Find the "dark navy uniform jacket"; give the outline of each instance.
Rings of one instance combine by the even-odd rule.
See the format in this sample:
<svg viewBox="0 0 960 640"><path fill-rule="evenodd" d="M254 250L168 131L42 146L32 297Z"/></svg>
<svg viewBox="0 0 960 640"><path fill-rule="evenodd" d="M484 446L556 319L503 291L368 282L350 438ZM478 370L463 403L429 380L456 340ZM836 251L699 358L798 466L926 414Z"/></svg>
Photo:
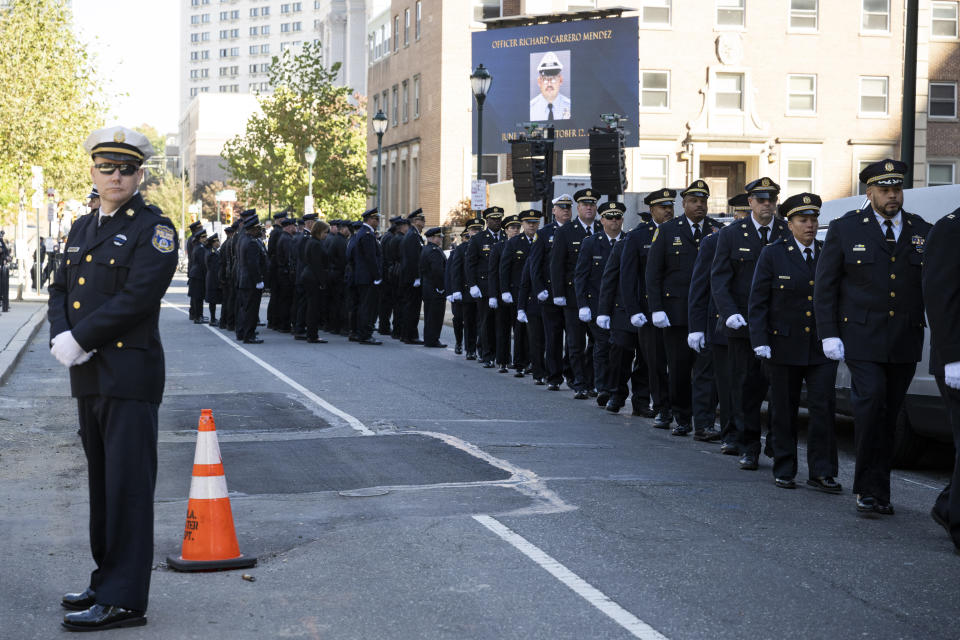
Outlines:
<svg viewBox="0 0 960 640"><path fill-rule="evenodd" d="M931 341L930 362L930 374L944 375L944 365L960 361L960 208L937 221L927 236L923 269L923 290L927 316L929 321Z"/></svg>
<svg viewBox="0 0 960 640"><path fill-rule="evenodd" d="M400 246L403 236L396 232L388 232L381 240L381 245L383 261L384 276L392 286L398 286L400 277Z"/></svg>
<svg viewBox="0 0 960 640"><path fill-rule="evenodd" d="M327 285L334 287L338 287L345 284L344 278L347 266L346 250L347 242L346 238L338 233L328 233L324 241L324 250L327 258L328 274Z"/></svg>
<svg viewBox="0 0 960 640"><path fill-rule="evenodd" d="M205 260L206 272L205 279L204 298L206 302L213 304L220 304L222 301L222 290L219 279L219 275L221 271L221 261L222 257L219 250L213 251L208 249Z"/></svg>
<svg viewBox="0 0 960 640"><path fill-rule="evenodd" d="M237 286L241 289L255 289L258 283L265 282L268 268L268 262L266 249L261 241L244 233L239 240L237 247Z"/></svg>
<svg viewBox="0 0 960 640"><path fill-rule="evenodd" d="M419 277L419 264L422 250L425 242L419 231L411 224L410 228L399 243L399 256L401 267L399 285L410 287Z"/></svg>
<svg viewBox="0 0 960 640"><path fill-rule="evenodd" d="M488 282L486 290L486 298L494 297L498 299L498 305L500 302L500 294L502 290L500 283L500 267L499 267L506 242L505 240L500 240L495 243L490 251L488 269Z"/></svg>
<svg viewBox="0 0 960 640"><path fill-rule="evenodd" d="M694 265L688 296L688 332L704 332L704 339L706 344L727 345L726 333L721 328L725 325L721 320L711 293L711 270L719 236L719 231L703 237L701 241L700 249Z"/></svg>
<svg viewBox="0 0 960 640"><path fill-rule="evenodd" d="M543 290L552 291L550 268L550 259L557 225L555 221L545 225L537 231L535 242L531 248L529 257L532 294L535 298Z"/></svg>
<svg viewBox="0 0 960 640"><path fill-rule="evenodd" d="M621 277L622 254L627 246L625 235L616 243L612 249L602 274L598 300L596 311L596 316L604 315L609 316L611 320L610 329L629 332L636 330L630 323L626 308L622 289L620 285Z"/></svg>
<svg viewBox="0 0 960 640"><path fill-rule="evenodd" d="M381 246L374 233L368 225L364 223L352 238L353 246L348 242L348 253L350 260L352 284L357 285L368 285L382 279L382 257Z"/></svg>
<svg viewBox="0 0 960 640"><path fill-rule="evenodd" d="M578 218L574 217L555 231L549 264L552 288L551 293L552 297L565 297L568 306L573 307L577 301L576 289L574 283L574 276L583 240L594 234L588 232ZM594 220L592 227L595 233L602 229L600 223Z"/></svg>
<svg viewBox="0 0 960 640"><path fill-rule="evenodd" d="M620 261L619 286L628 318L638 313L645 313L649 322L650 316L646 290L645 274L649 252L657 227L653 222L642 222L626 235Z"/></svg>
<svg viewBox="0 0 960 640"><path fill-rule="evenodd" d="M821 338L840 337L844 343L845 359L895 363L919 362L921 358L925 324L921 274L927 233L933 227L916 214L901 212L901 233L895 247L889 246L871 208L850 212L830 224L817 270L814 298L818 332Z"/></svg>
<svg viewBox="0 0 960 640"><path fill-rule="evenodd" d="M725 326L726 319L735 314L741 314L747 320L749 298L753 276L760 253L764 247L757 229L750 216L723 228L720 233L711 273L711 292L722 322L720 328L728 337L749 338L749 327L732 330ZM793 239L785 221L775 216L769 224L770 229L768 243L780 238Z"/></svg>
<svg viewBox="0 0 960 640"><path fill-rule="evenodd" d="M191 296L203 297L205 293L206 279L207 272L206 259L210 251L204 243L195 243L191 255L192 259L188 271L188 295Z"/></svg>
<svg viewBox="0 0 960 640"><path fill-rule="evenodd" d="M666 313L671 326L685 326L688 321L688 295L693 269L698 253L698 247L686 215L681 215L662 224L658 228L648 253L645 277L648 303L650 312L662 311ZM701 222L701 238L719 228L716 222L706 216Z"/></svg>
<svg viewBox="0 0 960 640"><path fill-rule="evenodd" d="M48 315L51 339L68 329L84 351L98 350L89 361L69 368L72 397L104 396L160 403L164 387L164 356L158 326L161 300L177 267L177 235L173 225L158 208L146 205L139 193L135 195L98 229L98 212L79 217L71 228L66 245L65 259L57 270L49 291Z"/></svg>
<svg viewBox="0 0 960 640"><path fill-rule="evenodd" d="M525 233L521 232L506 242L501 254L499 265L499 293L509 292L515 303L519 303L519 293L523 271L533 246L533 241L528 239Z"/></svg>
<svg viewBox="0 0 960 640"><path fill-rule="evenodd" d="M464 259L464 287L468 295L471 287L476 286L481 290L481 300L497 294L488 289L488 282L490 275L490 255L494 245L502 239L503 235L502 231L495 234L487 228L472 237L468 243Z"/></svg>
<svg viewBox="0 0 960 640"><path fill-rule="evenodd" d="M418 276L421 281L421 295L424 300L442 300L446 295L444 284L447 259L442 249L433 243L426 243L421 250L418 268Z"/></svg>
<svg viewBox="0 0 960 640"><path fill-rule="evenodd" d="M293 270L295 250L294 245L294 235L282 231L281 236L276 244L275 255L275 268L270 270L276 273L278 280L282 279L286 283L292 284L293 280Z"/></svg>
<svg viewBox="0 0 960 640"><path fill-rule="evenodd" d="M542 313L541 308L541 304L537 298L537 292L533 289L531 276L532 272L532 260L528 259L525 264L521 275L520 286L515 301L517 304L517 310L523 310L528 316L528 322L530 316L538 316ZM534 246L538 243L535 238Z"/></svg>
<svg viewBox="0 0 960 640"><path fill-rule="evenodd" d="M822 251L822 243L815 240L813 264L807 265L804 254L792 237L788 239L779 239L762 250L757 263L750 294L747 320L752 346L770 346L772 355L770 361L775 364L790 365L814 365L829 362L823 353L821 341L817 333L813 297L816 266Z"/></svg>
<svg viewBox="0 0 960 640"><path fill-rule="evenodd" d="M452 250L446 267L445 282L445 289L449 295L459 290L463 296L470 296L464 287L463 269L464 263L464 258L468 243L462 242Z"/></svg>
<svg viewBox="0 0 960 640"><path fill-rule="evenodd" d="M568 299L569 304L576 302L577 308L589 307L593 318L598 314L598 307L602 277L605 268L612 251L609 238L601 228L600 232L586 238L581 244L578 258L574 273L574 287L576 294L575 300ZM622 233L616 242L623 242Z"/></svg>

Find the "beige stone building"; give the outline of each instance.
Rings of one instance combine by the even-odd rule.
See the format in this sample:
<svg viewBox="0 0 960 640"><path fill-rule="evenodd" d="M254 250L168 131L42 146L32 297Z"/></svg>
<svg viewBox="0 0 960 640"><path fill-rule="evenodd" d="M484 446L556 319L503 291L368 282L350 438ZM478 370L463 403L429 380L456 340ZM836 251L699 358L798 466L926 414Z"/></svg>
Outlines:
<svg viewBox="0 0 960 640"><path fill-rule="evenodd" d="M713 196L711 211L725 210L726 199L755 177L768 176L779 182L786 194L812 190L831 200L858 192L857 174L866 163L889 156L899 158L905 39L905 0L657 0L564 2L559 0L481 0L458 2L391 0L369 22L370 46L380 55L369 55L370 116L382 107L391 120L384 138L382 208L390 216L423 206L430 224L440 224L457 201L468 196L477 161L471 152L470 34L473 29L497 28L496 18L626 6L625 17L637 16L640 104L639 140L628 140L628 191L644 192L665 186L682 187L698 177L709 181ZM957 182L960 135L957 107L957 83L960 73L957 1L920 0L914 187ZM589 175L588 150L565 151L557 172L568 176ZM490 182L509 179L509 164L503 155L484 158L484 177ZM369 130L370 178L375 182L376 136ZM414 25L407 37L407 10Z"/></svg>

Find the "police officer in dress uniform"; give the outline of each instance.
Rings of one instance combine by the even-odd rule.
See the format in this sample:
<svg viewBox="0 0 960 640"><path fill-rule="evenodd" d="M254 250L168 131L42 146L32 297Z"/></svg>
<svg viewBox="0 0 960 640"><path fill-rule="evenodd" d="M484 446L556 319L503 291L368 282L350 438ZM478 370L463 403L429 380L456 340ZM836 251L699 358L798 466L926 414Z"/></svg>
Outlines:
<svg viewBox="0 0 960 640"><path fill-rule="evenodd" d="M511 339L512 329L516 316L514 303L501 302L502 289L500 281L500 266L505 247L508 241L520 234L521 224L517 215L506 216L502 221L503 233L501 240L494 244L489 257L488 284L489 297L487 302L495 319L495 339L496 343L495 352L496 361L499 366L498 373L508 373L510 366L515 366L516 362L511 362ZM516 355L516 346L514 342L514 352Z"/></svg>
<svg viewBox="0 0 960 640"><path fill-rule="evenodd" d="M684 436L692 431L692 375L697 355L687 344L688 296L692 273L702 237L717 230L717 224L705 215L710 190L704 180L696 180L682 192L684 215L666 222L657 228L648 253L645 275L646 289L652 325L664 330L663 338L669 373L669 392L673 418L677 421L671 432L675 435Z"/></svg>
<svg viewBox="0 0 960 640"><path fill-rule="evenodd" d="M418 328L422 298L420 289L421 283L419 272L419 265L424 242L421 232L425 224L425 218L422 209L418 208L406 216L409 227L399 244L400 271L399 286L401 310L401 341L407 344L418 345L424 343L419 338Z"/></svg>
<svg viewBox="0 0 960 640"><path fill-rule="evenodd" d="M575 391L574 399L585 399L597 393L594 389L592 359L588 355L586 341L586 323L580 319L574 283L574 276L582 242L588 237L600 231L600 226L596 221L598 192L590 188L575 191L574 198L577 204L577 217L558 228L555 233L550 258L550 266L553 304L563 309L567 351L573 374L572 386Z"/></svg>
<svg viewBox="0 0 960 640"><path fill-rule="evenodd" d="M349 236L349 221L337 219L331 222L331 229L324 241L324 247L328 266L327 289L328 293L325 308L327 320L326 330L330 333L342 335L349 335L349 327L348 308L346 302L348 285L346 277L347 265L346 252L347 240Z"/></svg>
<svg viewBox="0 0 960 640"><path fill-rule="evenodd" d="M207 239L207 254L205 260L205 276L204 301L207 302L210 313L209 321L211 326L217 326L216 309L218 304L222 304L222 291L219 281L220 265L221 257L219 252L220 244L219 235L215 233Z"/></svg>
<svg viewBox="0 0 960 640"><path fill-rule="evenodd" d="M198 227L191 237L192 244L190 265L188 269L188 294L190 301L190 314L196 324L207 322L208 318L203 316L203 307L206 270L206 256L208 252L206 245L207 233L202 227Z"/></svg>
<svg viewBox="0 0 960 640"><path fill-rule="evenodd" d="M598 393L597 404L601 407L605 407L613 392L608 379L610 344L609 326L605 328L592 321L597 317L602 275L615 244L623 240L622 227L625 204L617 202L606 202L598 208L601 229L582 241L574 274L574 287L579 320L583 322L592 339L593 348L587 352L588 366L592 365L594 385Z"/></svg>
<svg viewBox="0 0 960 640"><path fill-rule="evenodd" d="M501 302L506 306L504 320L512 325L514 340L513 364L515 372L514 377L522 378L534 359L530 348L537 348L541 353L539 359L542 369L542 326L539 327L538 342L535 347L530 341L528 322L521 322L516 318L521 300L520 290L525 268L536 237L541 215L538 210L528 209L520 212L516 218L523 231L508 238L502 251L499 263L499 286Z"/></svg>
<svg viewBox="0 0 960 640"><path fill-rule="evenodd" d="M246 344L260 344L264 341L258 337L256 332L261 301L268 269L268 262L266 249L261 241L263 230L258 217L254 214L245 217L243 223L244 234L238 246L237 259L237 277L239 308L236 326L236 338Z"/></svg>
<svg viewBox="0 0 960 640"><path fill-rule="evenodd" d="M565 120L571 118L571 100L559 91L563 83L563 66L555 52L546 52L537 67L537 85L541 92L530 101L530 121L544 121Z"/></svg>
<svg viewBox="0 0 960 640"><path fill-rule="evenodd" d="M960 554L960 321L960 235L960 208L937 221L927 236L922 278L924 295L931 336L930 374L934 375L951 423L956 454L951 481L938 497L931 511L933 519L946 529L953 542L956 553Z"/></svg>
<svg viewBox="0 0 960 640"><path fill-rule="evenodd" d="M782 219L775 217L780 186L765 176L746 185L751 214L747 219L721 230L711 272L711 289L727 338L734 396L734 414L738 429L737 443L740 456L739 465L742 470L757 470L760 453L761 409L768 388L768 381L752 348L746 318L750 289L757 260L762 249L776 239L790 240L793 236Z"/></svg>
<svg viewBox="0 0 960 640"><path fill-rule="evenodd" d="M303 278L303 270L306 265L305 260L306 243L310 237L312 229L319 216L314 213L308 213L298 220L298 231L294 234L291 259L291 272L293 279L291 313L291 320L293 337L298 340L307 340L306 320L308 299ZM302 228L299 227L302 221Z"/></svg>
<svg viewBox="0 0 960 640"><path fill-rule="evenodd" d="M271 304L274 308L273 319L273 329L282 333L290 333L292 329L291 316L294 283L292 271L294 260L293 238L296 233L296 221L289 217L283 217L274 226L275 230L271 235L270 241L275 233L278 237L275 247L274 257L271 259L269 271L273 278L270 300L268 304L268 317Z"/></svg>
<svg viewBox="0 0 960 640"><path fill-rule="evenodd" d="M197 237L196 236L198 230L202 229L202 220L196 220L187 227L191 234L185 238L184 250L187 261L188 295L189 296L190 274L192 270L193 262L193 250L195 247ZM193 301L191 298L189 309L189 320L196 320L197 316L194 309Z"/></svg>
<svg viewBox="0 0 960 640"><path fill-rule="evenodd" d="M219 251L220 259L218 278L222 297L220 329L232 330L235 322L235 284L232 278L232 269L234 257L236 232L238 226L238 219L224 229L226 237Z"/></svg>
<svg viewBox="0 0 960 640"><path fill-rule="evenodd" d="M374 323L376 319L378 296L378 288L382 283L382 253L380 243L376 236L376 229L379 224L379 213L377 207L364 212L361 224L353 238L353 245L348 244L348 257L351 268L351 281L355 289L357 297L356 328L356 343L381 346L382 342L373 338Z"/></svg>
<svg viewBox="0 0 960 640"><path fill-rule="evenodd" d="M853 489L858 512L891 515L895 512L890 502L890 475L894 429L904 397L921 356L924 333L924 307L921 277L925 241L931 225L918 216L902 210L905 163L888 159L867 166L860 174L860 180L866 184L870 207L848 213L830 224L816 272L814 299L818 334L822 340L824 355L833 360L845 360L851 376L851 398L855 427L856 464Z"/></svg>
<svg viewBox="0 0 960 640"><path fill-rule="evenodd" d="M488 301L491 293L488 286L490 262L489 257L494 245L502 239L503 235L500 228L504 212L501 207L491 206L484 210L483 214L486 222L486 228L471 238L464 257L464 283L470 297L477 302L479 362L486 368L494 368L496 342L495 327L495 315L489 306Z"/></svg>
<svg viewBox="0 0 960 640"><path fill-rule="evenodd" d="M442 228L434 227L427 230L425 234L426 242L421 251L418 272L423 301L424 313L424 346L431 348L446 348L446 344L441 343L439 339L442 328L445 306L446 293L444 287L447 258L441 248L443 239Z"/></svg>
<svg viewBox="0 0 960 640"><path fill-rule="evenodd" d="M282 220L288 217L288 208L274 214L271 230L267 239L268 272L265 286L270 292L270 298L267 309L267 329L277 329L277 317L280 306L276 300L277 274L278 261L276 253L278 244L282 235Z"/></svg>
<svg viewBox="0 0 960 640"><path fill-rule="evenodd" d="M161 300L177 268L177 236L174 226L157 207L146 205L137 190L143 176L142 163L155 152L145 136L125 127L110 127L92 132L83 145L92 158L91 176L101 195L100 211L77 218L67 239L66 258L49 289L48 313L52 356L69 369L72 395L77 398L80 433L88 466L91 550L96 566L85 591L63 595L62 606L76 611L65 616L62 625L72 631L88 631L145 624L153 553L153 503L157 466L158 410L164 387L164 360L158 325Z"/></svg>
<svg viewBox="0 0 960 640"><path fill-rule="evenodd" d="M457 355L462 354L463 350L464 325L463 300L462 293L452 285L457 279L455 269L462 269L462 255L459 265L454 264L454 258L460 248L468 238L468 232L465 227L461 232L459 243L451 249L450 256L446 263L444 281L444 289L447 293L446 299L451 305L452 325L455 337L455 346L454 350Z"/></svg>
<svg viewBox="0 0 960 640"><path fill-rule="evenodd" d="M829 493L840 493L842 489L837 481L838 459L835 429L835 384L838 363L824 356L816 328L813 298L816 264L822 250L822 243L815 240L822 198L812 193L800 193L789 198L780 206L782 217L787 219L792 237L778 239L763 249L757 262L750 293L747 319L751 341L756 357L767 360L767 371L770 382L774 463L773 472L776 487L794 489L797 470L797 420L802 384L806 384L809 415L807 443L808 485Z"/></svg>
<svg viewBox="0 0 960 640"><path fill-rule="evenodd" d="M381 239L381 244L383 255L384 282L381 288L379 310L378 333L382 335L390 335L394 338L399 339L399 310L397 296L397 275L396 271L399 267L399 243L406 231L400 232L401 223L406 230L405 219L401 216L395 216L389 219L390 227Z"/></svg>
<svg viewBox="0 0 960 640"><path fill-rule="evenodd" d="M466 360L476 360L478 343L478 309L477 300L471 296L465 280L466 260L466 253L469 247L469 240L483 230L484 222L481 218L475 218L468 221L465 228L466 238L454 250L451 254L449 268L451 272L451 295L454 300L462 303L464 322L464 348Z"/></svg>

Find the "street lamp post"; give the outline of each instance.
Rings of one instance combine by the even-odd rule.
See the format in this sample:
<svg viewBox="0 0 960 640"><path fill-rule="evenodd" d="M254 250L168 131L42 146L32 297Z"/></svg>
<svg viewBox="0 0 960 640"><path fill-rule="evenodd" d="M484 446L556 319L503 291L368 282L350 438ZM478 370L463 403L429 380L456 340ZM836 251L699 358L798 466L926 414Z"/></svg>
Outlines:
<svg viewBox="0 0 960 640"><path fill-rule="evenodd" d="M472 92L477 102L478 109L477 116L478 127L477 138L477 180L482 179L482 111L484 102L488 91L492 82L492 76L481 62L470 76Z"/></svg>
<svg viewBox="0 0 960 640"><path fill-rule="evenodd" d="M378 141L377 162L377 210L381 205L381 190L382 152L382 139L388 125L388 119L382 110L378 110L372 120L372 125ZM386 216L381 214L380 219L380 230L383 231L385 227Z"/></svg>
<svg viewBox="0 0 960 640"><path fill-rule="evenodd" d="M304 209L305 209L304 214L313 213L313 197L312 192L313 172L312 168L316 159L316 149L311 145L304 150L304 157L309 166L308 185L308 194Z"/></svg>

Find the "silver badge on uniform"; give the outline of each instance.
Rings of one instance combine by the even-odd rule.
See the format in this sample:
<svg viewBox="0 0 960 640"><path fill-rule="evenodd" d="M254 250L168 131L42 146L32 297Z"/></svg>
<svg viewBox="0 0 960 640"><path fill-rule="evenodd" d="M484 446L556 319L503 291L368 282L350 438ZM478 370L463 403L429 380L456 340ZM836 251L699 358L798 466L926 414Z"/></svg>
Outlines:
<svg viewBox="0 0 960 640"><path fill-rule="evenodd" d="M915 235L911 237L911 242L915 249L919 253L924 253L925 239L923 236Z"/></svg>
<svg viewBox="0 0 960 640"><path fill-rule="evenodd" d="M79 251L81 247L76 246L72 246L67 248L67 252L70 253L74 253Z"/></svg>
<svg viewBox="0 0 960 640"><path fill-rule="evenodd" d="M122 246L127 241L127 237L123 234L117 234L113 240L113 244L117 246Z"/></svg>

